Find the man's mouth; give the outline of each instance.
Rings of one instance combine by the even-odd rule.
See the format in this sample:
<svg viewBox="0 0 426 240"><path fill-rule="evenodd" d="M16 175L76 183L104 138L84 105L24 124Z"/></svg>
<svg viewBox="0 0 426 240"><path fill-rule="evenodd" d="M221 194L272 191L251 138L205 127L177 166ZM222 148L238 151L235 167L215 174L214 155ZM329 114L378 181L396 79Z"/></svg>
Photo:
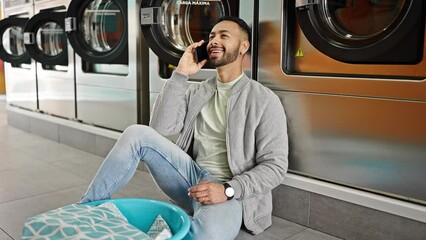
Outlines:
<svg viewBox="0 0 426 240"><path fill-rule="evenodd" d="M210 48L209 51L210 57L217 57L221 55L224 51L224 49L222 48Z"/></svg>

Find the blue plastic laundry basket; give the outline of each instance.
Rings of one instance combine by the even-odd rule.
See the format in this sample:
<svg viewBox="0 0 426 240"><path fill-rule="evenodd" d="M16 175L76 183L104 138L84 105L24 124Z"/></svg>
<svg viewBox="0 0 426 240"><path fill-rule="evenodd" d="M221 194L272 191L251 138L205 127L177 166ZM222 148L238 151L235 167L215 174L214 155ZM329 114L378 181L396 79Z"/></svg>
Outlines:
<svg viewBox="0 0 426 240"><path fill-rule="evenodd" d="M96 206L105 202L110 202L114 203L131 224L144 232L148 232L149 229L154 222L157 216L160 214L167 223L172 231L173 237L169 240L179 240L184 238L189 231L190 225L190 218L182 209L169 203L155 200L138 198L122 198L120 199L114 199L102 200L86 203L84 204Z"/></svg>

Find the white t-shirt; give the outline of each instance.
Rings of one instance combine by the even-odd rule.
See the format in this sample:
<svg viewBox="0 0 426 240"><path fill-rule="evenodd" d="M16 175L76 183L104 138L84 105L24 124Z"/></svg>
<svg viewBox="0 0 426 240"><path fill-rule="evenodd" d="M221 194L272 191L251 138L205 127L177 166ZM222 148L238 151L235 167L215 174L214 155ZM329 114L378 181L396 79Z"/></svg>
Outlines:
<svg viewBox="0 0 426 240"><path fill-rule="evenodd" d="M243 74L234 80L227 83L223 83L217 80L217 89L214 95L206 105L202 109L195 122L194 145L193 147L194 155L198 165L206 169L219 180L224 182L232 179L233 175L229 168L226 143L227 115L227 103L233 87L243 76Z"/></svg>

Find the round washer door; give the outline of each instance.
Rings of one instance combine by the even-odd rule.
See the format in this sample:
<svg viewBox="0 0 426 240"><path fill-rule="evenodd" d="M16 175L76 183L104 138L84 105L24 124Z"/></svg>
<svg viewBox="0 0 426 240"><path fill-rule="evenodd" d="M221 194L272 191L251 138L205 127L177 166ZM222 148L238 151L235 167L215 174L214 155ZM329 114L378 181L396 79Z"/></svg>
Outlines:
<svg viewBox="0 0 426 240"><path fill-rule="evenodd" d="M25 48L24 43L24 29L27 22L29 18L7 18L0 21L0 59L7 62L14 64L31 63L31 59Z"/></svg>
<svg viewBox="0 0 426 240"><path fill-rule="evenodd" d="M65 12L42 12L32 17L25 26L24 39L26 49L33 59L43 64L50 65L61 65L65 66L68 65L68 61L67 40L65 32L65 25L64 21L65 17Z"/></svg>
<svg viewBox="0 0 426 240"><path fill-rule="evenodd" d="M296 1L296 14L301 28L306 37L313 46L323 53L339 61L353 63L403 64L416 64L423 58L424 21L425 1L409 0L317 0L308 4L304 1Z"/></svg>
<svg viewBox="0 0 426 240"><path fill-rule="evenodd" d="M78 55L87 62L94 63L128 64L128 37L127 0L81 0L79 1L71 1L66 14L65 25L65 29L70 43Z"/></svg>
<svg viewBox="0 0 426 240"><path fill-rule="evenodd" d="M161 1L151 0L142 3L141 14L141 18L142 32L146 41L149 46L158 57L169 64L177 65L181 57L187 46L197 41L204 40L208 40L211 29L218 19L226 15L238 16L238 7L239 1L218 0L204 1Z"/></svg>

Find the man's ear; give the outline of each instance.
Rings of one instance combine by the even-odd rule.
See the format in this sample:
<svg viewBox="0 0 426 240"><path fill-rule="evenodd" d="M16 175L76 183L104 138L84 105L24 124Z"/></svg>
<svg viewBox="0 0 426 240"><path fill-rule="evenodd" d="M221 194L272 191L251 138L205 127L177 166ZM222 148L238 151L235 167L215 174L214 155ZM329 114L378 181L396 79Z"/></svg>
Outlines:
<svg viewBox="0 0 426 240"><path fill-rule="evenodd" d="M250 46L250 44L248 40L245 40L241 43L240 48L240 54L243 55L247 52Z"/></svg>

